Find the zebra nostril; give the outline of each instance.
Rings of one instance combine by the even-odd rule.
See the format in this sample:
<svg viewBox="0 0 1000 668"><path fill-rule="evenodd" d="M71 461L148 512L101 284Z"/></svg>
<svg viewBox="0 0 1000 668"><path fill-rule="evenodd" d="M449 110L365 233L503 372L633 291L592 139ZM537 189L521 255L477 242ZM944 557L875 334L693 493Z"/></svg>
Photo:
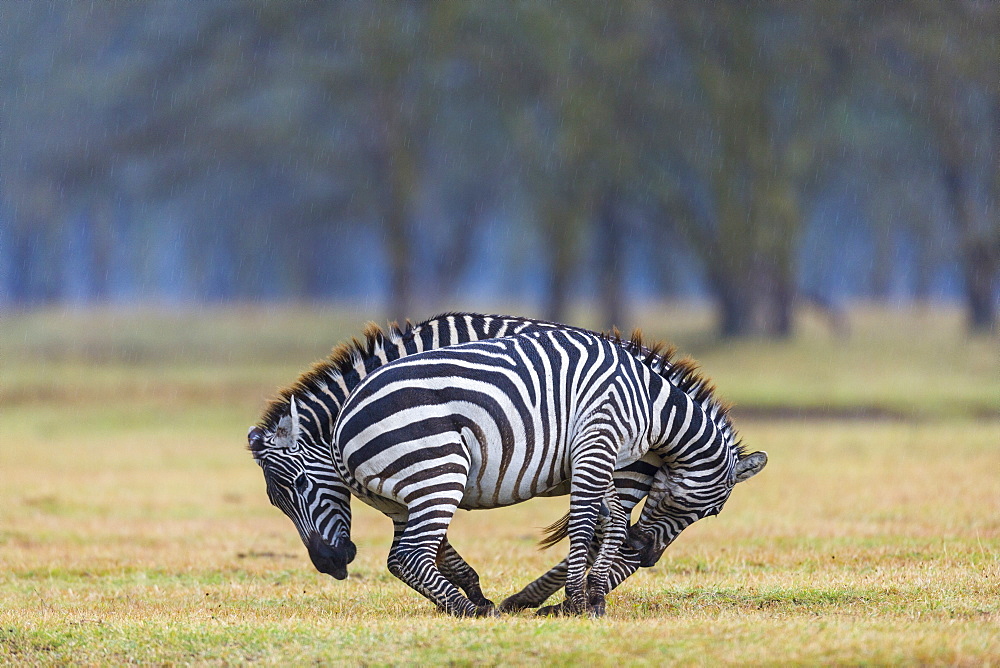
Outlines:
<svg viewBox="0 0 1000 668"><path fill-rule="evenodd" d="M305 474L301 474L295 479L294 483L296 491L300 493L304 493L308 487L308 481Z"/></svg>

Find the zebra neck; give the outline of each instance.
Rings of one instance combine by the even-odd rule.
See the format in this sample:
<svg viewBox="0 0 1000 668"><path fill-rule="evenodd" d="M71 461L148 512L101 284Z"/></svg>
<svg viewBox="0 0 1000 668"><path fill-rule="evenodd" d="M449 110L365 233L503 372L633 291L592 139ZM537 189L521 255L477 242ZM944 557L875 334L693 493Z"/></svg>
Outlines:
<svg viewBox="0 0 1000 668"><path fill-rule="evenodd" d="M320 449L326 455L332 440L334 427L342 407L350 393L351 389L359 383L359 378L352 384L340 371L332 371L327 374L313 378L308 388L303 388L302 393L295 395L300 412L304 417L301 428L306 431L308 436L305 440L312 445L312 449Z"/></svg>
<svg viewBox="0 0 1000 668"><path fill-rule="evenodd" d="M650 448L675 470L683 470L689 468L702 468L708 460L713 462L726 456L723 432L703 405L672 384L666 382L664 389L654 401L654 416L659 418L659 428L652 431L659 434Z"/></svg>

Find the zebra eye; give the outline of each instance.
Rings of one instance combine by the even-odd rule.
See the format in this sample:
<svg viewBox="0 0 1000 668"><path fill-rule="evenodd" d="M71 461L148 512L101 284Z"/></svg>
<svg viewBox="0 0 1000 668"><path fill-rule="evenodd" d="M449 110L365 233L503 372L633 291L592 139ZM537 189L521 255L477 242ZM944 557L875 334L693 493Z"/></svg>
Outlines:
<svg viewBox="0 0 1000 668"><path fill-rule="evenodd" d="M294 484L296 491L300 493L304 493L308 486L308 481L304 473L301 474L295 479Z"/></svg>

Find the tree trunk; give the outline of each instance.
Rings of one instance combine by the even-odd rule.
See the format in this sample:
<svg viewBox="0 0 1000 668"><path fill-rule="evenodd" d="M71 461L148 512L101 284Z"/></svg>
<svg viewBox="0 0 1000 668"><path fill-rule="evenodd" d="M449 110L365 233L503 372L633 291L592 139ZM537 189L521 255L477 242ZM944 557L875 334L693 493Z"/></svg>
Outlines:
<svg viewBox="0 0 1000 668"><path fill-rule="evenodd" d="M382 163L384 180L388 185L387 201L385 214L386 238L390 272L388 318L401 322L408 318L413 319L413 269L410 232L417 187L416 158L410 139L405 133L403 120L400 116L398 106L393 106L390 101L383 101L382 108L385 121L384 149L385 153Z"/></svg>
<svg viewBox="0 0 1000 668"><path fill-rule="evenodd" d="M883 222L875 227L874 233L875 237L874 244L870 278L870 289L873 296L880 301L886 301L891 297L893 278L893 272L897 264L893 255L894 250L893 229L887 223Z"/></svg>
<svg viewBox="0 0 1000 668"><path fill-rule="evenodd" d="M456 224L444 226L446 239L436 250L438 256L434 264L434 274L437 285L436 299L444 298L453 301L457 298L460 286L474 256L474 248L476 237L482 226L483 211L485 207L485 197L480 193L466 193L460 197L460 217Z"/></svg>
<svg viewBox="0 0 1000 668"><path fill-rule="evenodd" d="M548 290L543 299L543 314L546 319L559 323L565 323L568 315L570 284L571 273L574 265L573 232L574 214L565 207L552 207L543 224L548 261L549 281Z"/></svg>
<svg viewBox="0 0 1000 668"><path fill-rule="evenodd" d="M411 312L413 299L412 294L413 279L409 237L405 217L399 206L391 205L386 218L386 241L389 259L389 287L388 318L402 323L407 317L412 319L416 316Z"/></svg>
<svg viewBox="0 0 1000 668"><path fill-rule="evenodd" d="M619 201L616 193L608 191L603 199L596 217L597 232L596 243L597 262L599 269L598 279L599 283L598 291L602 326L608 330L615 326L623 330L627 327L627 308L623 277L625 262L623 256L624 249L622 224L618 207Z"/></svg>
<svg viewBox="0 0 1000 668"><path fill-rule="evenodd" d="M1000 238L991 237L990 230L978 230L975 224L973 208L969 201L961 168L958 164L945 164L943 177L945 188L959 238L960 256L964 279L965 300L968 310L968 321L970 330L975 333L991 332L997 325L997 307L994 297L994 289L1000 273Z"/></svg>
<svg viewBox="0 0 1000 668"><path fill-rule="evenodd" d="M998 257L1000 250L987 239L967 239L963 245L963 263L969 328L974 333L990 333L997 327L997 306L993 291L998 279Z"/></svg>
<svg viewBox="0 0 1000 668"><path fill-rule="evenodd" d="M94 210L95 226L94 237L92 241L93 249L93 259L92 264L94 273L92 298L100 302L107 302L110 293L111 259L112 249L114 242L112 226L112 211L110 203L102 199Z"/></svg>
<svg viewBox="0 0 1000 668"><path fill-rule="evenodd" d="M712 281L718 301L720 333L727 338L757 337L784 338L791 336L794 293L794 286L786 273L765 262L754 262L749 272L745 275L741 273L723 273L721 269L714 273Z"/></svg>

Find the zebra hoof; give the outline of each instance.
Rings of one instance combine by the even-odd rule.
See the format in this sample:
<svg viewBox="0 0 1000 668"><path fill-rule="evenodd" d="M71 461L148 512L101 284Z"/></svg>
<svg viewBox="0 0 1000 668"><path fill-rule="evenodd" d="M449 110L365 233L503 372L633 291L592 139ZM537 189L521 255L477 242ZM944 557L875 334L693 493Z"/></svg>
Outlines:
<svg viewBox="0 0 1000 668"><path fill-rule="evenodd" d="M496 608L495 604L490 600L484 597L479 597L475 598L470 598L473 604L474 604L478 607L483 607Z"/></svg>
<svg viewBox="0 0 1000 668"><path fill-rule="evenodd" d="M438 611L454 617L461 618L481 617L486 615L488 609L493 609L485 606L478 606L467 600L453 602L443 605L437 605Z"/></svg>
<svg viewBox="0 0 1000 668"><path fill-rule="evenodd" d="M502 601L498 609L501 613L516 613L533 606L520 600L517 595L509 597Z"/></svg>
<svg viewBox="0 0 1000 668"><path fill-rule="evenodd" d="M494 605L490 601L485 605L477 605L470 602L465 602L459 606L446 608L441 606L437 607L440 611L445 612L455 617L464 618L497 617L499 613Z"/></svg>
<svg viewBox="0 0 1000 668"><path fill-rule="evenodd" d="M559 604L541 607L536 612L536 616L574 616L580 613L574 607L568 599Z"/></svg>
<svg viewBox="0 0 1000 668"><path fill-rule="evenodd" d="M588 605L588 615L592 618L599 618L604 616L606 611L606 604L603 598L598 601L590 601Z"/></svg>
<svg viewBox="0 0 1000 668"><path fill-rule="evenodd" d="M470 616L477 617L499 617L499 613L495 606L491 602L487 605L477 606L475 612Z"/></svg>

